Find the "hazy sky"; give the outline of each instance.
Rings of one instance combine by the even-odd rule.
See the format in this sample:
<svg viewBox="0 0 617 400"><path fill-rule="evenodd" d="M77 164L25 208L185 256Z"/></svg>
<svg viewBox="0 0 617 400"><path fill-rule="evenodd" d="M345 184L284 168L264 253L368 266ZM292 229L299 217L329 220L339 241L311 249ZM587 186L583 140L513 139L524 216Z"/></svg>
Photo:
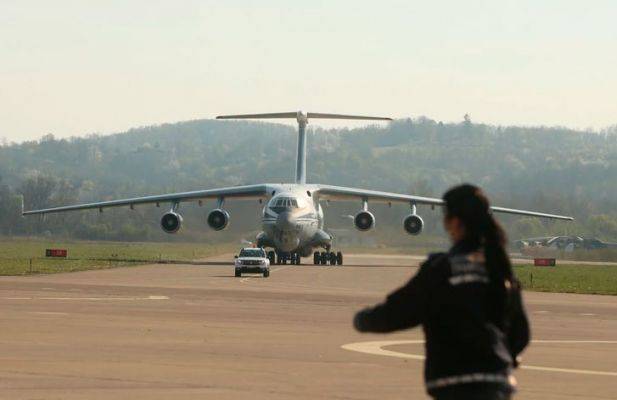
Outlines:
<svg viewBox="0 0 617 400"><path fill-rule="evenodd" d="M220 1L46 1L0 0L0 136L15 141L37 138L47 133L64 136L115 132L142 125L212 117L220 113L259 112L297 110L378 114L396 117L425 115L438 120L459 121L468 112L473 120L499 124L552 125L599 128L617 123L617 1L383 1Z"/></svg>

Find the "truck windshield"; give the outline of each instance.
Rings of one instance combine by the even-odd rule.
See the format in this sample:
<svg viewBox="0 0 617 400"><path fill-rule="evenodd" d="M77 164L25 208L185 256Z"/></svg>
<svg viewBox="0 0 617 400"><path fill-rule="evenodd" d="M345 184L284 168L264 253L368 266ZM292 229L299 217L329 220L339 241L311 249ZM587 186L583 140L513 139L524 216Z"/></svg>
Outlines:
<svg viewBox="0 0 617 400"><path fill-rule="evenodd" d="M240 252L239 256L242 257L265 257L263 250L259 249L242 249Z"/></svg>

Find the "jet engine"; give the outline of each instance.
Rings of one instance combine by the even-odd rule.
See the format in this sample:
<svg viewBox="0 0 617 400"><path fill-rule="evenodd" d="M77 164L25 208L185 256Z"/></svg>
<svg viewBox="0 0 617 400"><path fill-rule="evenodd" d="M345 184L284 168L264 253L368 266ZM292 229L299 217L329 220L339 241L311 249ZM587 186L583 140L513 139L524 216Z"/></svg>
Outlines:
<svg viewBox="0 0 617 400"><path fill-rule="evenodd" d="M213 230L218 231L225 229L228 225L230 216L228 212L222 209L215 209L208 214L207 221L208 224Z"/></svg>
<svg viewBox="0 0 617 400"><path fill-rule="evenodd" d="M375 224L375 217L371 212L367 211L360 211L355 215L354 219L354 223L356 228L361 231L367 231L373 228Z"/></svg>
<svg viewBox="0 0 617 400"><path fill-rule="evenodd" d="M423 229L424 223L421 217L415 214L411 214L404 219L403 224L404 229L408 234L413 235L419 235Z"/></svg>
<svg viewBox="0 0 617 400"><path fill-rule="evenodd" d="M160 224L164 232L171 234L177 233L180 229L182 224L183 219L181 215L173 211L170 211L162 216Z"/></svg>

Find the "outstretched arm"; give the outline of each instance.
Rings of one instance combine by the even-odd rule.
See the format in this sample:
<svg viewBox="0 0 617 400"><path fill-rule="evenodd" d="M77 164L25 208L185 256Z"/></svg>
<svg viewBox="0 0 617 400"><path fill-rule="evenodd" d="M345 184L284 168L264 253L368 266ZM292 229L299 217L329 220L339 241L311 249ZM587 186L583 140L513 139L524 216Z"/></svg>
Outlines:
<svg viewBox="0 0 617 400"><path fill-rule="evenodd" d="M385 333L414 327L422 323L424 319L427 302L427 296L428 292L427 283L427 261L421 267L418 273L404 286L398 289L389 295L384 302L373 307L366 308L355 315L354 322L354 327L361 332L366 332Z"/></svg>

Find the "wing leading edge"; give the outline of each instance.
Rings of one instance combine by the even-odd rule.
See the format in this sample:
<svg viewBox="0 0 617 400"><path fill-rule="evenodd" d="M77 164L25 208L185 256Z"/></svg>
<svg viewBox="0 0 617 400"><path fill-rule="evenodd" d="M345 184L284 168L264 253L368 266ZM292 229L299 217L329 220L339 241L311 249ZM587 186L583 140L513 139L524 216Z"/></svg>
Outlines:
<svg viewBox="0 0 617 400"><path fill-rule="evenodd" d="M252 185L213 189L178 193L158 195L125 199L91 203L58 207L35 210L23 211L21 215L28 215L54 213L69 211L93 209L101 209L110 207L131 206L141 204L166 203L164 202L176 203L213 198L254 199L264 198L267 197L268 189L267 185L263 184L259 185Z"/></svg>
<svg viewBox="0 0 617 400"><path fill-rule="evenodd" d="M363 199L381 202L413 203L418 204L436 206L441 206L445 205L442 199L401 194L386 192L334 186L323 185L319 185L316 193L320 198L328 200L342 200ZM529 216L553 219L573 221L573 217L531 211L499 207L491 207L493 212L518 215Z"/></svg>

